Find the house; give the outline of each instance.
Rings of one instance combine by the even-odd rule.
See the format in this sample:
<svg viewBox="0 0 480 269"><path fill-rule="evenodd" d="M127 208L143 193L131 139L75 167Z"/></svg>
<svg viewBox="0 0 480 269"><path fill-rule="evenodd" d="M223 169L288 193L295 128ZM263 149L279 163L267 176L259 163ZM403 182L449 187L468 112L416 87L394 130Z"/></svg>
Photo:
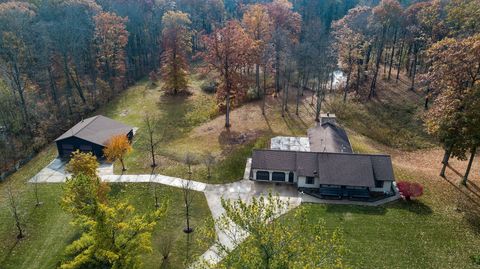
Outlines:
<svg viewBox="0 0 480 269"><path fill-rule="evenodd" d="M390 156L378 154L357 154L353 152L350 142L346 133L337 123L334 114L322 114L321 120L315 127L308 130L308 139L304 138L278 137L272 138L272 145L270 149L260 150L253 150L250 174L250 179L256 181L281 183L295 185L301 190L320 197L370 199L394 195L393 181L395 180ZM288 142L293 142L294 146L288 146ZM297 146L300 140L301 147Z"/></svg>
<svg viewBox="0 0 480 269"><path fill-rule="evenodd" d="M79 150L83 152L91 152L99 159L103 159L103 151L110 138L117 135L126 135L130 141L133 137L133 127L124 124L101 115L99 115L85 119L78 123L55 140L57 146L59 158L68 159L74 151Z"/></svg>

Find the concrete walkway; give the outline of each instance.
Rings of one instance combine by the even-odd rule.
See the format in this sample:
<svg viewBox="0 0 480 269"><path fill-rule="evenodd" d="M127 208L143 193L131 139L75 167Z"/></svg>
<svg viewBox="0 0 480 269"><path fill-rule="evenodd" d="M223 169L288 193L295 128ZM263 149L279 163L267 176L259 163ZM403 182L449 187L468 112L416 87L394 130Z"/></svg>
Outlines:
<svg viewBox="0 0 480 269"><path fill-rule="evenodd" d="M286 213L290 210L298 206L303 202L312 203L341 204L351 204L377 206L398 199L399 195L394 196L383 200L372 203L364 202L356 202L341 200L324 200L298 192L297 188L291 185L273 184L265 182L254 182L249 180L251 161L252 160L248 158L243 179L237 182L226 184L210 184L157 174L123 175L117 175L113 174L113 164L101 164L98 170L98 174L102 181L113 183L156 183L181 188L187 188L204 193L210 210L215 221L217 220L226 212L221 204L221 199L233 200L240 199L248 203L254 197L258 197L272 193L277 194L282 201L288 201L289 206L285 212L280 212L280 214ZM63 183L69 175L65 170L65 164L57 158L35 176L28 181L31 183ZM215 223L215 228L218 239L218 243L230 249L236 248L236 244L241 243L248 235L233 224L226 233L220 230ZM222 253L215 244L201 256L201 259L211 264L216 264L222 260Z"/></svg>

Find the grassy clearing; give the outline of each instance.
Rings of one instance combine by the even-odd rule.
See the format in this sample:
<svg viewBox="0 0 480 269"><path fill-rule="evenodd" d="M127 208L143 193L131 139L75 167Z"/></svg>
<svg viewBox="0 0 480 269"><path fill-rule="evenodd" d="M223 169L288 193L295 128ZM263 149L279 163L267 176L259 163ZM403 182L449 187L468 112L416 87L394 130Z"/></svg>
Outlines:
<svg viewBox="0 0 480 269"><path fill-rule="evenodd" d="M338 98L334 98L327 105L328 109L332 112L336 114L342 124L349 128L354 130L359 133L387 146L404 150L413 150L432 147L431 139L425 132L420 118L417 104L407 103L402 104L396 103L383 103L380 101L362 104L357 102L349 101L345 103Z"/></svg>
<svg viewBox="0 0 480 269"><path fill-rule="evenodd" d="M64 248L79 235L75 228L69 224L71 217L61 209L59 203L63 192L61 184L41 184L39 188L40 199L45 203L36 209L32 187L26 186L20 198L20 206L27 236L23 239L17 242L13 219L5 205L0 206L0 239L3 243L0 248L0 260L1 268L55 268L64 257ZM187 237L182 231L184 224L184 219L182 203L182 194L180 189L163 186L157 186L157 193L160 199L169 199L167 215L160 221L155 230L152 238L153 252L145 257L145 263L143 268L155 268L163 262L162 255L164 246L171 242L172 247L170 256L167 262L168 268L184 268L187 258L185 254L187 250ZM138 213L145 213L154 210L153 187L147 184L113 184L110 197L115 200L128 202L135 206ZM203 193L196 193L194 197L192 221L192 226L197 227L204 224L204 220L211 218L210 212ZM202 253L206 250L194 240L196 234L191 234L190 239L191 244L188 250L189 255L196 255Z"/></svg>
<svg viewBox="0 0 480 269"><path fill-rule="evenodd" d="M63 257L65 247L78 235L74 228L69 225L70 217L64 213L59 204L62 193L62 184L41 184L38 189L43 205L36 209L33 185L26 183L31 178L57 156L56 147L52 144L45 149L23 167L0 184L0 241L5 243L0 244L0 268L55 268ZM167 130L172 136L177 135L182 136L195 126L210 118L213 97L200 93L187 97L172 99L165 97L158 87L153 89L146 87L147 82L143 81L123 92L98 112L136 127L142 127L142 122L145 111L152 111L158 114L161 121L168 118L174 120L178 123L177 127ZM159 186L157 190L161 199L168 197L171 201L167 216L157 227L153 236L154 252L145 259L145 268L156 268L162 263L161 254L165 242L173 241L171 255L168 261L168 268L184 268L186 245L186 236L182 231L183 225L183 211L181 199L182 195L181 190L167 187ZM147 185L124 184L112 187L112 198L131 202L139 212L145 212L153 208L153 197L151 188ZM12 185L18 200L21 215L24 222L27 236L23 240L17 241L13 219L7 206L6 193L7 182ZM192 221L194 226L200 225L206 219L211 217L204 195L200 193L195 196L194 213ZM150 162L141 159L142 154L133 154L127 165L133 168ZM194 235L189 240L194 243L188 251L191 255L200 253L206 250L195 244ZM134 148L140 148L136 143L141 143L140 139L134 142ZM138 161L138 165L133 164Z"/></svg>

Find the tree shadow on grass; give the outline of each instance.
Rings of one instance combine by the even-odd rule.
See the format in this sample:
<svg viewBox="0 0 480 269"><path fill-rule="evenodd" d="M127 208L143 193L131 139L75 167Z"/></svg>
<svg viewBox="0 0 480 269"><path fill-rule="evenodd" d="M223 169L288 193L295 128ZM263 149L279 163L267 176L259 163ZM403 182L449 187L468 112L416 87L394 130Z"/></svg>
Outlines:
<svg viewBox="0 0 480 269"><path fill-rule="evenodd" d="M393 208L405 210L418 215L429 215L433 213L433 211L430 207L419 200L413 200L409 201L401 200L397 202L388 206L391 208Z"/></svg>
<svg viewBox="0 0 480 269"><path fill-rule="evenodd" d="M348 205L341 205L327 204L326 207L326 212L336 214L345 214L349 213L354 214L375 215L384 215L387 211L386 207L380 206L376 207L372 206L368 206Z"/></svg>

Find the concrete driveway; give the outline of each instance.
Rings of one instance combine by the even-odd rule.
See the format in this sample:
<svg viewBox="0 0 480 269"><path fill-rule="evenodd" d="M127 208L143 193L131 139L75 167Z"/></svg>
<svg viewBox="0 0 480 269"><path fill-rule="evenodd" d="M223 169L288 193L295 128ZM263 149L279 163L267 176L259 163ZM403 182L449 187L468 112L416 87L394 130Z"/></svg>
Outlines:
<svg viewBox="0 0 480 269"><path fill-rule="evenodd" d="M66 181L66 178L71 175L65 171L65 167L66 163L60 159L56 158L32 178L28 181L31 183L62 183ZM100 176L105 175L113 175L113 164L109 163L100 163L99 167L97 171Z"/></svg>

